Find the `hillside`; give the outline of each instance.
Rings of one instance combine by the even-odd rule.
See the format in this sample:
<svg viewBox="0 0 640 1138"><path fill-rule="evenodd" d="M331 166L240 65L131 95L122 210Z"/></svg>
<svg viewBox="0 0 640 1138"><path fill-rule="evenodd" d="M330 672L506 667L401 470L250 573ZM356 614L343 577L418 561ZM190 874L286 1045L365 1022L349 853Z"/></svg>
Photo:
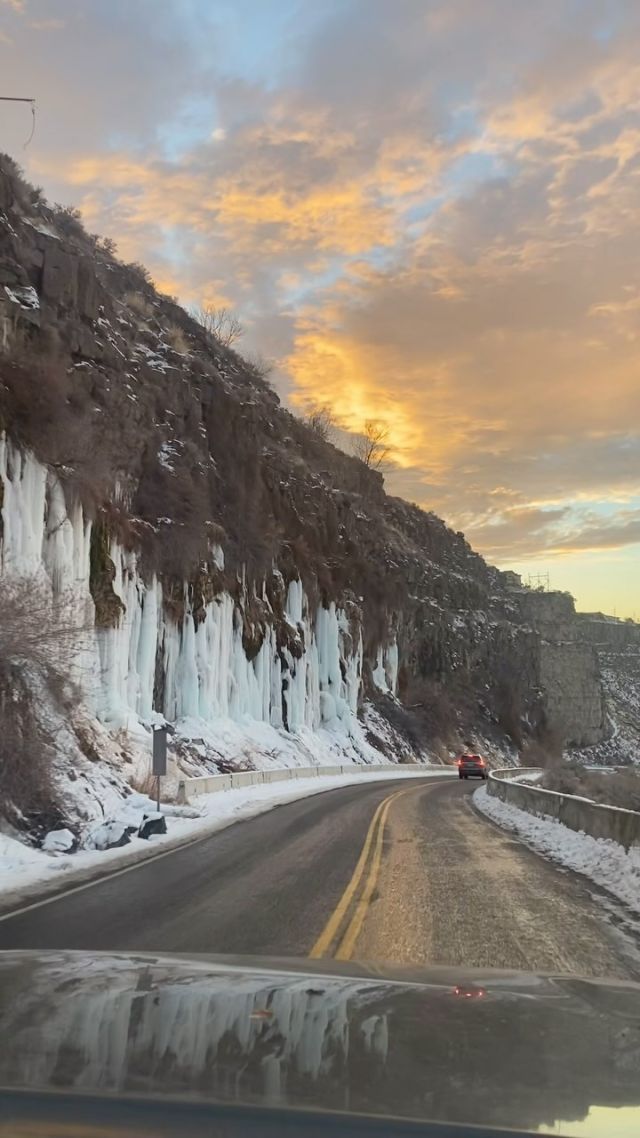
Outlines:
<svg viewBox="0 0 640 1138"><path fill-rule="evenodd" d="M11 743L14 772L0 787L4 815L32 831L62 817L78 828L105 811L105 799L146 783L152 722L165 719L178 726L172 749L172 774L267 764L316 762L331 752L359 762L445 756L466 740L497 755L513 754L530 740L585 746L600 742L608 733L596 652L577 634L573 601L565 594L532 594L489 565L438 518L385 493L382 477L322 439L283 407L257 365L218 343L172 299L157 293L143 268L118 262L109 243L87 234L73 212L49 207L6 156L0 162L0 466L2 606L5 626L31 628L31 636L6 638L2 708L17 690L20 713ZM45 736L51 779L37 795L26 770L38 743ZM38 641L37 627L52 650L26 650Z"/></svg>

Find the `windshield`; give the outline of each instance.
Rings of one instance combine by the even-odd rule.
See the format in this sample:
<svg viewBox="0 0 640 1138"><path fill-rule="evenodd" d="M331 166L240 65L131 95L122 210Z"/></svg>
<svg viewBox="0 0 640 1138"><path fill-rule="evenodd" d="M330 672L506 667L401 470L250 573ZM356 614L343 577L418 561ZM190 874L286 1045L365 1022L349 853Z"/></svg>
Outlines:
<svg viewBox="0 0 640 1138"><path fill-rule="evenodd" d="M637 377L640 10L631 0L546 0L534 5L458 0L202 0L105 4L97 0L0 0L0 952L27 953L139 954L305 962L313 993L320 969L447 970L444 1018L483 1016L493 970L632 985L640 980L640 407ZM260 1033L265 1071L298 1015L325 1026L314 1063L340 1051L352 1012L304 1009L287 988L292 1018L255 999L244 1026ZM593 1079L593 1101L557 1102L525 1125L552 1126L615 1102ZM358 1019L364 1054L383 1065L392 1021ZM433 1095L419 1116L451 1118L455 1096ZM235 1018L219 1054L248 1044Z"/></svg>

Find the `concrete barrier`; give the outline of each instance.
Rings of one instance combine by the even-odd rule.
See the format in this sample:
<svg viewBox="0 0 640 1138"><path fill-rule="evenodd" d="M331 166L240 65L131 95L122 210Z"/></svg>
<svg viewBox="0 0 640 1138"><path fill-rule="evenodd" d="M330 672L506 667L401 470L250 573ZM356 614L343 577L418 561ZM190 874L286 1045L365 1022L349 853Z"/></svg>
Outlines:
<svg viewBox="0 0 640 1138"><path fill-rule="evenodd" d="M341 765L268 769L263 771L246 771L223 775L214 775L180 779L178 784L177 803L187 804L195 797L239 787L297 779L346 775L374 775L384 771L405 772L409 769L420 774L420 764L385 764L366 766L358 766L354 764L341 764ZM457 774L457 767L442 766L442 773ZM434 767L424 767L425 771L432 771Z"/></svg>
<svg viewBox="0 0 640 1138"><path fill-rule="evenodd" d="M587 799L528 785L515 780L515 776L520 776L526 773L541 773L541 768L509 768L490 771L487 787L488 793L536 816L555 818L572 830L585 833L593 837L613 840L628 850L631 846L640 845L640 812L594 803Z"/></svg>

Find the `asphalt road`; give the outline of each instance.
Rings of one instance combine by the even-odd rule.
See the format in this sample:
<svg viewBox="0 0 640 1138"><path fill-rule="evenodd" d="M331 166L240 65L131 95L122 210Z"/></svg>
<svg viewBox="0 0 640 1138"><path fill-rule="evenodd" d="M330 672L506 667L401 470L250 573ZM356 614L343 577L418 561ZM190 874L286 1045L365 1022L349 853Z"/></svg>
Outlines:
<svg viewBox="0 0 640 1138"><path fill-rule="evenodd" d="M76 892L0 920L0 947L219 953L356 958L404 963L494 966L640 979L640 934L622 908L609 900L604 908L587 882L544 861L474 812L469 797L476 783L432 779L348 786L282 806L151 863L141 865Z"/></svg>

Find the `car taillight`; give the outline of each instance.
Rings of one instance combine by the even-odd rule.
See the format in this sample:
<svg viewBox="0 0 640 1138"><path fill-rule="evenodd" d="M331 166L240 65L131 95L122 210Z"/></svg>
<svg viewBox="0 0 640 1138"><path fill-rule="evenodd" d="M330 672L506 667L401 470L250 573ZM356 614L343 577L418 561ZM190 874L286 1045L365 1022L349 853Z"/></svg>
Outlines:
<svg viewBox="0 0 640 1138"><path fill-rule="evenodd" d="M486 995L486 990L482 988L467 988L459 986L455 986L453 990L453 995L467 999L482 998Z"/></svg>

